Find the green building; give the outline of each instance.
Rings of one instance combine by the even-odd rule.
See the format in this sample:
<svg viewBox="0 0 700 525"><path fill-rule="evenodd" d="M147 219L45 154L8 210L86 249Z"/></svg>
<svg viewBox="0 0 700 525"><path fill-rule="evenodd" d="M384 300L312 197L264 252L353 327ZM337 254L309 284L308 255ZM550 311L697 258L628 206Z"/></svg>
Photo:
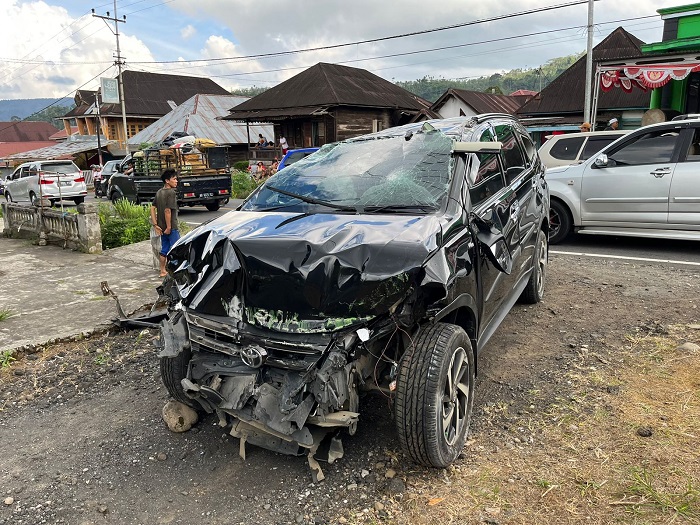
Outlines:
<svg viewBox="0 0 700 525"><path fill-rule="evenodd" d="M596 86L593 104L601 91L609 91L618 88L628 92L639 89L651 90L650 109L641 120L643 124L669 119L679 114L690 113L700 113L700 3L686 5L657 10L664 22L662 41L641 45L642 55L622 60L598 62L596 69Z"/></svg>

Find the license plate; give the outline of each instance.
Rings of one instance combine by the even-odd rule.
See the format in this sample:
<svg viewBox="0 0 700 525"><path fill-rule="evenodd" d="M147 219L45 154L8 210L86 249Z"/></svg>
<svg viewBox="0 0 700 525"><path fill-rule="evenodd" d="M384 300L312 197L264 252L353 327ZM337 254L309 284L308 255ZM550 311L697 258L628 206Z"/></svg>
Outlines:
<svg viewBox="0 0 700 525"><path fill-rule="evenodd" d="M60 181L59 184L61 186L70 186L71 184L71 182L69 181Z"/></svg>
<svg viewBox="0 0 700 525"><path fill-rule="evenodd" d="M212 193L202 193L201 192L200 197L205 198L213 197L215 195Z"/></svg>

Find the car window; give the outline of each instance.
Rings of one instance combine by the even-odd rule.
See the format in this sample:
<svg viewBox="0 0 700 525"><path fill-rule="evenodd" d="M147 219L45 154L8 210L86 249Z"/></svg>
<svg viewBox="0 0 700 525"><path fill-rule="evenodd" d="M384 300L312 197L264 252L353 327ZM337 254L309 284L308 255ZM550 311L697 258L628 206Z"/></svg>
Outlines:
<svg viewBox="0 0 700 525"><path fill-rule="evenodd" d="M686 156L686 161L691 162L700 162L700 128L695 129L693 138Z"/></svg>
<svg viewBox="0 0 700 525"><path fill-rule="evenodd" d="M358 207L390 207L413 206L440 207L450 184L453 162L452 151L453 139L438 131L413 133L408 140L404 135L378 139L349 141L327 145L314 154L296 162L280 171L266 181L265 185L244 204L243 210L257 210L282 207L292 209L318 205L322 210L324 205L308 201L312 199L339 206ZM282 193L278 190L305 198L306 202L302 199Z"/></svg>
<svg viewBox="0 0 700 525"><path fill-rule="evenodd" d="M551 157L562 160L576 160L579 152L585 140L585 137L568 137L557 140L552 146L549 153Z"/></svg>
<svg viewBox="0 0 700 525"><path fill-rule="evenodd" d="M496 139L502 143L502 149L501 153L504 164L505 175L507 183L509 184L519 177L521 173L525 170L526 164L524 157L517 140L513 127L509 125L495 125Z"/></svg>
<svg viewBox="0 0 700 525"><path fill-rule="evenodd" d="M578 160L586 160L619 138L621 135L605 136L589 136L587 141L581 154Z"/></svg>
<svg viewBox="0 0 700 525"><path fill-rule="evenodd" d="M533 163L536 156L537 151L533 142L529 135L522 133L518 133L518 135L524 148L525 152L526 160L529 162L526 164L530 165Z"/></svg>
<svg viewBox="0 0 700 525"><path fill-rule="evenodd" d="M468 178L470 199L474 208L505 187L505 182L503 178L499 161L499 155L490 153L474 154L474 161L469 171ZM480 137L480 142L490 142L495 140L495 138L488 129Z"/></svg>
<svg viewBox="0 0 700 525"><path fill-rule="evenodd" d="M74 173L79 171L78 167L74 163L70 162L66 162L64 163L46 163L41 165L41 169L46 172L63 173Z"/></svg>
<svg viewBox="0 0 700 525"><path fill-rule="evenodd" d="M23 178L27 177L31 174L35 174L36 173L36 169L34 167L26 166L21 169L20 177Z"/></svg>
<svg viewBox="0 0 700 525"><path fill-rule="evenodd" d="M642 134L634 138L631 142L627 142L608 154L609 159L611 159L618 165L635 165L652 164L670 162L677 142L680 134L676 131L670 131L666 129L662 129Z"/></svg>

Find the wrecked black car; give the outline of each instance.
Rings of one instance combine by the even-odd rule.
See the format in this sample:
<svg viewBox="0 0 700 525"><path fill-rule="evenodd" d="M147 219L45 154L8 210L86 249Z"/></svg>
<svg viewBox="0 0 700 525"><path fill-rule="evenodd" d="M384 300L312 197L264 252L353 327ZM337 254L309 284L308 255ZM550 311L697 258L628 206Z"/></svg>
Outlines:
<svg viewBox="0 0 700 525"><path fill-rule="evenodd" d="M212 413L240 439L242 456L248 443L286 454L307 454L313 468L317 456L331 461L342 455L341 431L353 434L361 422L359 393L376 389L392 400L398 439L407 454L419 464L445 468L459 455L467 437L479 353L517 299L534 304L543 297L548 251L548 192L537 151L523 127L510 115L490 114L416 123L324 146L320 151L271 177L236 210L191 231L169 253L171 307L161 331L161 376L173 398Z"/></svg>

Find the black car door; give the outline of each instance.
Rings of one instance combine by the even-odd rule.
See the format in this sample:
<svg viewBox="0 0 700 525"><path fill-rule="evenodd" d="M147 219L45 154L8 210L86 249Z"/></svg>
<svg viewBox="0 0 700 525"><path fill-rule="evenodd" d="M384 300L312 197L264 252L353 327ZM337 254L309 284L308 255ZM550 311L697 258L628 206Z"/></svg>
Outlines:
<svg viewBox="0 0 700 525"><path fill-rule="evenodd" d="M469 197L471 210L476 217L473 229L487 229L503 236L509 247L513 242L513 237L518 235L517 220L517 213L513 214L511 209L513 197L506 187L501 158L499 153L476 153L473 157L467 176ZM501 306L508 295L510 276L495 266L487 254L488 247L480 243L479 247L478 277L480 286L479 301L480 305L479 336L479 349L485 343L498 325L502 316L508 312L502 312ZM479 140L483 142L492 142L496 140L493 130L489 128L483 131Z"/></svg>

